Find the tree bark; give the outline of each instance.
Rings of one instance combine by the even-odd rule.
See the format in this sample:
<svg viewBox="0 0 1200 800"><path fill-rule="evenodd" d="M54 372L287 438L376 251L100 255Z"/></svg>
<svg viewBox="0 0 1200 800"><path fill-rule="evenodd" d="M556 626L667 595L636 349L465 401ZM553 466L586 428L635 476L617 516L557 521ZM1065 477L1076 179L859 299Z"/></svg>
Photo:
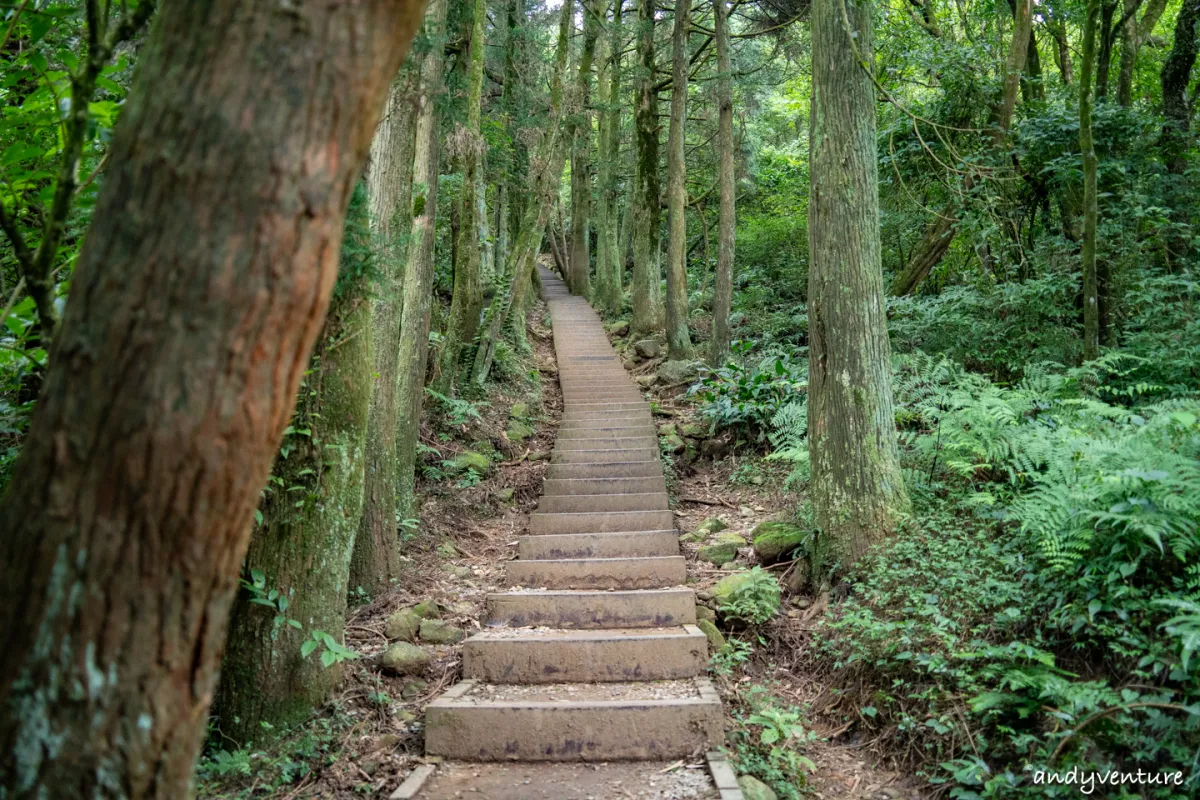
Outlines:
<svg viewBox="0 0 1200 800"><path fill-rule="evenodd" d="M713 323L709 352L709 364L714 368L720 367L728 356L730 341L729 316L731 308L736 220L735 202L733 116L729 50L729 38L726 0L713 0L715 41L719 74L717 84L719 175L718 259L714 284Z"/></svg>
<svg viewBox="0 0 1200 800"><path fill-rule="evenodd" d="M668 218L666 318L666 334L669 360L689 359L693 353L688 329L686 247L686 166L684 154L684 129L686 121L689 64L687 46L691 0L676 0L672 41L672 87L667 149L668 169Z"/></svg>
<svg viewBox="0 0 1200 800"><path fill-rule="evenodd" d="M814 0L811 10L813 86L810 142L811 180L809 220L810 267L808 292L810 357L808 430L812 472L811 495L823 536L831 538L832 549L847 565L860 558L873 544L888 536L909 504L898 460L891 384L890 355L883 296L876 157L875 90L861 64L873 64L871 3L846 0L844 9L856 38L851 39L843 24L843 0Z"/></svg>
<svg viewBox="0 0 1200 800"><path fill-rule="evenodd" d="M345 210L388 92L421 15L421 3L374 0L250 4L236 0L171 1L160 10L110 150L105 180L72 279L72 288L41 399L0 510L0 639L0 793L10 797L187 798L225 639L227 622L258 498L279 445L335 282Z"/></svg>
<svg viewBox="0 0 1200 800"><path fill-rule="evenodd" d="M376 268L379 276L373 291L373 332L375 347L375 362L368 426L363 510L359 533L355 541L349 579L351 587L360 587L374 594L387 587L399 575L400 563L396 531L396 435L399 340L407 237L411 226L411 200L418 66L410 61L393 82L386 110L373 139L368 167L369 216L373 243L378 254Z"/></svg>
<svg viewBox="0 0 1200 800"><path fill-rule="evenodd" d="M269 610L244 591L235 598L216 702L216 726L223 737L244 745L262 736L262 722L280 729L303 720L336 689L341 677L340 666L322 667L319 650L306 657L300 647L317 630L342 643L352 551L359 531L364 492L365 445L372 388L373 354L372 306L360 265L370 250L367 201L360 190L347 220L341 272L332 305L301 390L295 412L261 506L262 522L255 527L245 561L244 576L262 575L262 591L277 591L287 602ZM284 622L294 618L298 628Z"/></svg>
<svg viewBox="0 0 1200 800"><path fill-rule="evenodd" d="M1138 53L1150 36L1166 8L1166 0L1148 0L1141 18L1137 19L1134 15L1141 0L1124 0L1124 8L1127 19L1121 30L1122 42L1119 68L1117 98L1120 105L1124 107L1130 106L1132 102L1133 79Z"/></svg>
<svg viewBox="0 0 1200 800"><path fill-rule="evenodd" d="M1098 39L1097 43L1095 85L1094 94L1097 101L1107 98L1112 54L1112 46L1115 40L1117 33L1113 26L1113 18L1118 6L1118 0L1102 0L1100 16L1097 32Z"/></svg>
<svg viewBox="0 0 1200 800"><path fill-rule="evenodd" d="M639 0L637 47L639 62L634 78L635 140L636 145L632 242L634 262L632 282L632 330L636 333L649 333L662 328L662 310L659 300L661 277L658 255L661 219L659 172L659 142L658 97L655 88L655 53L654 32L656 0Z"/></svg>
<svg viewBox="0 0 1200 800"><path fill-rule="evenodd" d="M1067 37L1066 25L1064 20L1048 12L1045 18L1046 28L1055 41L1055 60L1060 72L1060 78L1065 86L1073 85L1074 77L1070 46Z"/></svg>
<svg viewBox="0 0 1200 800"><path fill-rule="evenodd" d="M456 238L452 300L439 361L441 371L436 383L443 394L453 394L463 348L473 341L478 330L484 300L481 273L481 256L476 217L477 176L485 144L481 135L481 106L485 54L486 0L474 0L469 57L466 126L459 129L455 138L461 165L462 183L459 204L459 226Z"/></svg>
<svg viewBox="0 0 1200 800"><path fill-rule="evenodd" d="M591 154L592 122L590 106L591 76L599 28L596 11L585 1L581 2L583 22L583 39L570 117L572 136L571 179L571 229L568 282L572 293L587 298L591 295L590 275L590 238L592 191L591 183L592 173Z"/></svg>
<svg viewBox="0 0 1200 800"><path fill-rule="evenodd" d="M437 198L440 159L438 97L442 90L445 32L449 0L432 0L426 19L425 35L429 49L420 68L417 121L415 133L411 212L413 221L408 241L398 359L397 418L396 513L402 523L416 518L418 510L415 495L416 446L418 439L428 361L428 343L433 296Z"/></svg>
<svg viewBox="0 0 1200 800"><path fill-rule="evenodd" d="M606 105L601 114L601 130L599 176L599 192L600 202L596 300L605 313L615 315L621 311L623 267L620 249L617 173L620 153L620 92L623 39L621 18L623 0L614 0L613 14L608 33L606 67L599 89Z"/></svg>
<svg viewBox="0 0 1200 800"><path fill-rule="evenodd" d="M1191 109L1187 94L1192 70L1197 56L1197 23L1200 19L1200 0L1185 0L1180 9L1176 22L1172 49L1162 68L1160 77L1165 121L1160 144L1168 171L1174 175L1183 175L1187 165L1188 135Z"/></svg>
<svg viewBox="0 0 1200 800"><path fill-rule="evenodd" d="M1085 362L1099 357L1099 304L1096 263L1098 206L1097 187L1097 159L1094 147L1092 127L1092 84L1097 52L1096 43L1098 23L1101 12L1100 0L1088 0L1084 27L1079 86L1080 141L1084 186L1083 217L1083 237L1081 249L1083 288L1083 307L1084 329L1083 355Z"/></svg>

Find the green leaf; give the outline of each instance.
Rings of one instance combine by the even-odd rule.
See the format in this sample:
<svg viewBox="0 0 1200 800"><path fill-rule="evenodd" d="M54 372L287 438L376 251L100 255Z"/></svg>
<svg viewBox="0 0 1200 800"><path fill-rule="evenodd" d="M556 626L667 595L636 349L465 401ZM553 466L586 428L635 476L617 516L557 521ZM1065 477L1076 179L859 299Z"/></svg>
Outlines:
<svg viewBox="0 0 1200 800"><path fill-rule="evenodd" d="M331 650L326 650L322 652L320 660L323 667L327 668L333 664L337 660L335 655Z"/></svg>
<svg viewBox="0 0 1200 800"><path fill-rule="evenodd" d="M318 646L318 642L312 639L307 639L301 646L300 652L303 658L307 658Z"/></svg>

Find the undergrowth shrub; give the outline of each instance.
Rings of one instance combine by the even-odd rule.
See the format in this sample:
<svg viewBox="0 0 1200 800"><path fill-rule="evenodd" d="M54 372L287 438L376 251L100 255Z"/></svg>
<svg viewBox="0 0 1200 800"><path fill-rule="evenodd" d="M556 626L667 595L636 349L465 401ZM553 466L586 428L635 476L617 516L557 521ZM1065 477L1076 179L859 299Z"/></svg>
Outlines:
<svg viewBox="0 0 1200 800"><path fill-rule="evenodd" d="M689 389L689 394L697 398L701 416L710 423L714 431L729 430L739 439L754 443L765 443L771 430L771 421L782 407L803 400L808 378L807 353L803 350L777 348L755 355L751 353L751 342L733 342L733 356L724 367L703 371L698 382Z"/></svg>

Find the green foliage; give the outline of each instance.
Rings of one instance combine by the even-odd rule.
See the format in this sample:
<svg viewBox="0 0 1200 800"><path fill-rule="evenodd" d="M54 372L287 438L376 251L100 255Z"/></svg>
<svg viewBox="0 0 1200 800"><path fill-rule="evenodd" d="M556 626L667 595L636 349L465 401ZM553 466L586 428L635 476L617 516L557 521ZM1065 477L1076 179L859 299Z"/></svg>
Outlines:
<svg viewBox="0 0 1200 800"><path fill-rule="evenodd" d="M795 353L779 349L751 358L753 342L735 341L731 348L736 359L715 370L705 370L698 381L688 392L700 401L700 413L716 430L731 429L738 437L748 441L763 442L768 436L772 420L783 407L803 399L803 393L807 388L807 362L805 353Z"/></svg>
<svg viewBox="0 0 1200 800"><path fill-rule="evenodd" d="M461 427L482 419L478 406L486 404L479 404L458 398L446 396L427 386L424 391L438 403L433 410L437 415L437 420L443 425L451 427Z"/></svg>
<svg viewBox="0 0 1200 800"><path fill-rule="evenodd" d="M734 714L734 727L728 734L727 739L732 749L731 755L739 773L753 775L768 785L784 800L800 800L807 784L807 776L817 768L805 754L805 748L818 740L816 734L802 726L803 712L800 708L779 706L764 686L754 686L741 698L743 707Z"/></svg>
<svg viewBox="0 0 1200 800"><path fill-rule="evenodd" d="M265 574L258 569L250 569L249 580L242 578L240 583L250 596L249 601L253 604L270 608L274 614L271 638L276 639L281 628L285 625L303 631L304 627L300 621L286 615L290 605L289 592L268 587ZM307 658L315 652L320 652L319 658L323 667L329 667L347 660L358 659L358 655L344 646L327 633L319 630L312 630L308 638L303 641L300 648L301 657Z"/></svg>

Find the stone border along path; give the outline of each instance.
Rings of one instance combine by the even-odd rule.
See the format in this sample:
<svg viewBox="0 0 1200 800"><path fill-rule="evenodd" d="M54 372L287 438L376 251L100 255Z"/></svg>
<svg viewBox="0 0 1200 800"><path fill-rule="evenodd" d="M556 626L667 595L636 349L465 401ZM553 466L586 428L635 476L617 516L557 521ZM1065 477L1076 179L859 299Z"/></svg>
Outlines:
<svg viewBox="0 0 1200 800"><path fill-rule="evenodd" d="M560 279L539 266L544 297L551 315L564 409L541 501L518 545L518 560L507 562L506 582L513 590L488 596L486 629L464 642L464 679L426 707L426 755L475 762L554 762L671 761L705 753L723 742L723 717L720 699L704 673L708 657L706 636L696 627L694 591L685 587L686 571L668 502L656 431L648 405L609 343L598 316L583 298L570 296ZM706 796L732 798L742 794L719 781ZM514 786L512 798L528 796ZM428 787L436 795L436 776Z"/></svg>

